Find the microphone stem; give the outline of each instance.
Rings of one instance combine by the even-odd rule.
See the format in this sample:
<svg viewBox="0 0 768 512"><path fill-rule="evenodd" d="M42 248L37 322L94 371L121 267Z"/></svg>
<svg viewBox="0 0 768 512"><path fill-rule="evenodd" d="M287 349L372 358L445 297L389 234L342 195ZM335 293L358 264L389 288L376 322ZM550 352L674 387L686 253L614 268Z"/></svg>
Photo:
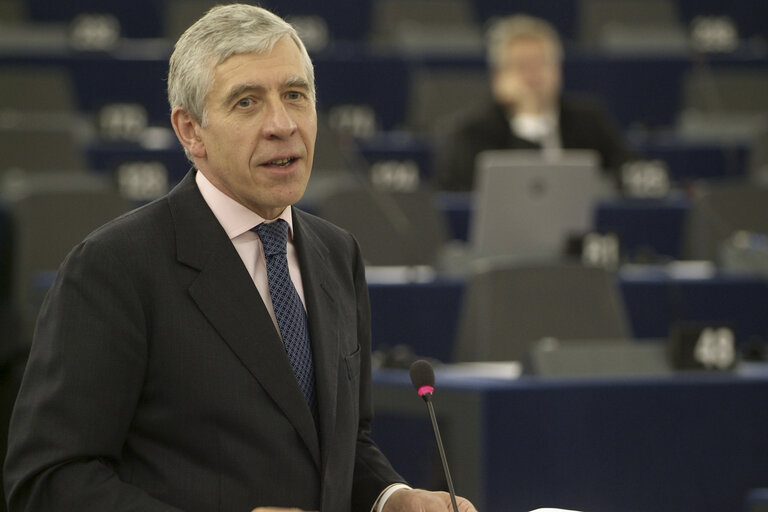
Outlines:
<svg viewBox="0 0 768 512"><path fill-rule="evenodd" d="M459 512L452 480L449 469L441 437L436 418L433 405L428 395L424 395L424 399L427 404L430 417L434 431L445 475L454 512Z"/></svg>

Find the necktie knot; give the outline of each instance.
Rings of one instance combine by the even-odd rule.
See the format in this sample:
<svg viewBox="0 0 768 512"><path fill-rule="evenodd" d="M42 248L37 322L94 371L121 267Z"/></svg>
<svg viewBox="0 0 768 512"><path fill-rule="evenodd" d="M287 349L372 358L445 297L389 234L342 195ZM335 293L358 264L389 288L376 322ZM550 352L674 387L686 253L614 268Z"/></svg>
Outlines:
<svg viewBox="0 0 768 512"><path fill-rule="evenodd" d="M264 250L265 256L271 256L277 254L285 254L286 251L289 227L288 223L282 219L277 219L276 221L268 223L264 222L253 228L252 231L256 232L262 243Z"/></svg>

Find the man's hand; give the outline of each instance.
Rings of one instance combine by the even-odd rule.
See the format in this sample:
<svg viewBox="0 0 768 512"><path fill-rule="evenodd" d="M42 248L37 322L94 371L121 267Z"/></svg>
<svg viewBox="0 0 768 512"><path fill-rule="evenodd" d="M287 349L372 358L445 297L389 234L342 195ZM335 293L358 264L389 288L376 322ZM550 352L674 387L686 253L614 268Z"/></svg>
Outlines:
<svg viewBox="0 0 768 512"><path fill-rule="evenodd" d="M453 512L450 496L447 492L434 492L418 489L400 489L392 494L387 501L383 510L385 512ZM465 498L457 497L457 503L459 508L459 512L477 512L474 506Z"/></svg>
<svg viewBox="0 0 768 512"><path fill-rule="evenodd" d="M493 83L494 95L496 100L502 105L510 109L519 114L541 114L542 106L539 96L518 76L512 73L505 73L496 77Z"/></svg>

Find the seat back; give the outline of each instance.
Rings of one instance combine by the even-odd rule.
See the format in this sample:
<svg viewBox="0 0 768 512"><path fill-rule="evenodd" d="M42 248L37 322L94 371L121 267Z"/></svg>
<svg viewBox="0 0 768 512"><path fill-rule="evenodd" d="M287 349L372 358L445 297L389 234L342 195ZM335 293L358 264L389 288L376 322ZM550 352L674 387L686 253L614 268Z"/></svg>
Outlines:
<svg viewBox="0 0 768 512"><path fill-rule="evenodd" d="M67 69L55 66L15 66L5 65L0 68L0 112L5 111L48 113L62 113L73 114L77 109L73 81Z"/></svg>
<svg viewBox="0 0 768 512"><path fill-rule="evenodd" d="M52 278L67 254L93 230L130 209L134 204L120 196L108 181L85 173L58 173L45 177L37 173L27 184L16 184L14 196L7 201L12 235L12 300L21 317L22 335L30 336L41 301Z"/></svg>
<svg viewBox="0 0 768 512"><path fill-rule="evenodd" d="M482 52L482 33L475 20L471 4L465 0L376 0L373 6L373 24L370 38L372 44L412 52L437 52L444 53L467 52Z"/></svg>
<svg viewBox="0 0 768 512"><path fill-rule="evenodd" d="M718 261L721 245L737 231L745 231L764 234L768 234L768 188L746 183L731 183L709 184L698 192L698 196L692 203L686 218L683 235L683 256L687 259L698 259Z"/></svg>
<svg viewBox="0 0 768 512"><path fill-rule="evenodd" d="M590 48L612 51L625 51L649 53L666 53L683 52L687 50L688 43L685 29L679 21L676 4L669 0L581 0L579 30L581 43Z"/></svg>
<svg viewBox="0 0 768 512"><path fill-rule="evenodd" d="M690 69L683 77L682 94L681 103L684 110L690 110L700 112L739 112L748 113L761 112L768 115L768 70L762 69L739 68L713 69L704 67Z"/></svg>
<svg viewBox="0 0 768 512"><path fill-rule="evenodd" d="M532 343L545 338L554 338L558 340L583 340L628 339L629 333L624 306L613 274L603 269L568 263L519 264L511 262L495 262L477 266L468 279L460 316L455 361L499 361L524 359Z"/></svg>
<svg viewBox="0 0 768 512"><path fill-rule="evenodd" d="M60 170L69 171L87 169L87 162L82 145L82 141L78 140L77 134L68 128L58 127L40 126L42 127L12 127L8 128L0 127L0 172L12 169L20 169L24 171L47 171Z"/></svg>
<svg viewBox="0 0 768 512"><path fill-rule="evenodd" d="M447 229L445 220L438 208L434 194L429 189L410 192L386 192L363 186L335 191L329 194L318 203L317 211L320 216L350 231L357 238L367 265L437 265L441 249L447 240Z"/></svg>
<svg viewBox="0 0 768 512"><path fill-rule="evenodd" d="M410 130L427 135L433 134L440 129L442 124L441 120L446 120L449 116L491 98L491 93L487 69L480 67L469 69L465 68L423 69L415 70L411 75L407 107L407 118L406 122Z"/></svg>

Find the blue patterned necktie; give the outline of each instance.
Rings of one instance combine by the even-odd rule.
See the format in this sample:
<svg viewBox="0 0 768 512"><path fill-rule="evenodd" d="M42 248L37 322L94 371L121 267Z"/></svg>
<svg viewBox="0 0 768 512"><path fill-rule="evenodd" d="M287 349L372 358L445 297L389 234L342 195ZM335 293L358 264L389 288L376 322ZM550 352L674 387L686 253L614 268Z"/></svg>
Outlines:
<svg viewBox="0 0 768 512"><path fill-rule="evenodd" d="M314 370L306 314L303 305L290 277L286 253L289 224L281 218L274 222L260 224L252 229L260 238L264 249L269 289L277 321L287 354L300 388L313 414L315 410L315 393Z"/></svg>

